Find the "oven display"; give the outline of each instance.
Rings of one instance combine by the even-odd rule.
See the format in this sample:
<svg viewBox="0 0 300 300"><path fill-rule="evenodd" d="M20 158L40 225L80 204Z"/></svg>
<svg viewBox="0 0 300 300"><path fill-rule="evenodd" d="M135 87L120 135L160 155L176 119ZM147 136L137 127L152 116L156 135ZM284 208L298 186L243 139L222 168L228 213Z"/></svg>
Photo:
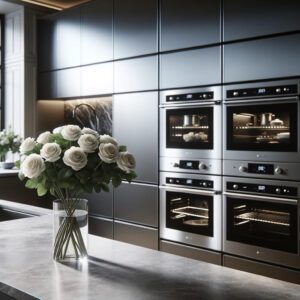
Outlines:
<svg viewBox="0 0 300 300"><path fill-rule="evenodd" d="M166 96L166 102L172 102L185 101L204 100L209 100L213 99L214 95L214 93L212 92L204 92L200 93L195 93L175 95L170 95Z"/></svg>
<svg viewBox="0 0 300 300"><path fill-rule="evenodd" d="M248 173L259 174L274 175L274 165L268 164L257 164L249 163L248 166Z"/></svg>

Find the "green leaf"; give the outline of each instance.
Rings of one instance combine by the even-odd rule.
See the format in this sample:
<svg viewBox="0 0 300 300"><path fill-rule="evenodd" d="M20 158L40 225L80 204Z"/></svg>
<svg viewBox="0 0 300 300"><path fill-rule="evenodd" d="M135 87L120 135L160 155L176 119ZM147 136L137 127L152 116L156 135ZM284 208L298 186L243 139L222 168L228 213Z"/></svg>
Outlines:
<svg viewBox="0 0 300 300"><path fill-rule="evenodd" d="M112 180L113 187L115 188L119 186L120 186L120 185L122 182L122 178L119 176L115 176L117 177L113 177Z"/></svg>
<svg viewBox="0 0 300 300"><path fill-rule="evenodd" d="M20 164L21 164L20 160L18 160L15 162L15 166L19 169L20 169Z"/></svg>
<svg viewBox="0 0 300 300"><path fill-rule="evenodd" d="M48 191L44 185L42 184L38 184L37 188L37 192L39 197L46 195Z"/></svg>
<svg viewBox="0 0 300 300"><path fill-rule="evenodd" d="M127 147L124 145L120 145L119 147L119 151L122 152L123 152L127 151Z"/></svg>
<svg viewBox="0 0 300 300"><path fill-rule="evenodd" d="M68 168L64 168L60 170L59 169L58 175L58 179L66 179L72 176L73 174L73 173L72 169Z"/></svg>
<svg viewBox="0 0 300 300"><path fill-rule="evenodd" d="M28 189L33 189L37 188L38 184L36 179L28 179L25 185L25 187L30 188Z"/></svg>
<svg viewBox="0 0 300 300"><path fill-rule="evenodd" d="M100 193L101 191L101 185L99 184L94 184L94 190L96 193Z"/></svg>
<svg viewBox="0 0 300 300"><path fill-rule="evenodd" d="M108 192L109 192L109 186L106 184L105 183L101 183L100 185L103 191Z"/></svg>
<svg viewBox="0 0 300 300"><path fill-rule="evenodd" d="M49 191L51 195L56 197L57 196L55 191L54 187L50 187Z"/></svg>

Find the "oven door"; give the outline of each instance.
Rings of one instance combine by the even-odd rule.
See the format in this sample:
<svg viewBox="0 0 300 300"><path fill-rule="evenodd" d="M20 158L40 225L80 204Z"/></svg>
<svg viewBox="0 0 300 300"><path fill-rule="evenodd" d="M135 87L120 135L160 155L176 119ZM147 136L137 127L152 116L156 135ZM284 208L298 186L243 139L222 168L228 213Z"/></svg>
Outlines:
<svg viewBox="0 0 300 300"><path fill-rule="evenodd" d="M212 191L195 190L191 189L171 187L160 187L160 237L169 240L198 246L216 250L221 250L221 195L217 195Z"/></svg>
<svg viewBox="0 0 300 300"><path fill-rule="evenodd" d="M224 143L225 147L224 158L237 160L294 162L299 161L300 157L299 140L299 116L300 114L299 101L297 97L289 97L291 98L280 99L248 100L227 101L225 104L224 115L225 124L224 125Z"/></svg>
<svg viewBox="0 0 300 300"><path fill-rule="evenodd" d="M194 158L212 158L221 159L221 104L206 103L202 103L198 105L192 104L183 104L175 106L161 106L160 113L160 126L161 130L160 141L160 155L166 157L184 157L185 159Z"/></svg>
<svg viewBox="0 0 300 300"><path fill-rule="evenodd" d="M224 227L224 250L225 252L249 257L270 262L286 265L295 268L300 268L299 245L299 215L298 200L291 199L261 196L255 196L246 194L232 193L224 193Z"/></svg>

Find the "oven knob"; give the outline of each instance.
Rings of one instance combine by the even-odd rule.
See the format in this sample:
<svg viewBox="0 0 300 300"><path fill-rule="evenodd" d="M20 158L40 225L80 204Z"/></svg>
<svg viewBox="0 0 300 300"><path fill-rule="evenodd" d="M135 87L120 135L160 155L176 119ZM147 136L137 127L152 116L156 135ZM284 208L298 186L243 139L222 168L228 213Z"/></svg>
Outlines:
<svg viewBox="0 0 300 300"><path fill-rule="evenodd" d="M239 188L238 184L234 184L233 187L233 189L237 190Z"/></svg>
<svg viewBox="0 0 300 300"><path fill-rule="evenodd" d="M207 187L207 182L203 182L202 186L205 187Z"/></svg>
<svg viewBox="0 0 300 300"><path fill-rule="evenodd" d="M239 94L239 92L235 91L233 92L233 96L238 96Z"/></svg>
<svg viewBox="0 0 300 300"><path fill-rule="evenodd" d="M281 194L281 189L280 188L276 188L275 191L277 194Z"/></svg>
<svg viewBox="0 0 300 300"><path fill-rule="evenodd" d="M200 170L204 170L207 169L207 165L201 162L200 164L199 162L199 168Z"/></svg>
<svg viewBox="0 0 300 300"><path fill-rule="evenodd" d="M207 96L206 94L203 94L203 97L204 99L208 97Z"/></svg>
<svg viewBox="0 0 300 300"><path fill-rule="evenodd" d="M279 167L276 167L275 170L275 174L279 175L283 174L283 170Z"/></svg>
<svg viewBox="0 0 300 300"><path fill-rule="evenodd" d="M247 170L248 170L246 166L242 165L239 167L239 172L247 172Z"/></svg>

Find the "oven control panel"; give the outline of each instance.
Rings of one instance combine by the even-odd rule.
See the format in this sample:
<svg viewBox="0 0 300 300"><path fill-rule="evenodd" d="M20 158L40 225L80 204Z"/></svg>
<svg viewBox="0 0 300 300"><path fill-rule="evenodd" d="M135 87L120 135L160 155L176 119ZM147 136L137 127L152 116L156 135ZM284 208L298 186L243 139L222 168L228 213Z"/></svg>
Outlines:
<svg viewBox="0 0 300 300"><path fill-rule="evenodd" d="M235 191L244 192L251 193L249 192L255 193L273 195L288 196L297 197L298 193L298 191L297 187L273 185L263 184L243 183L241 182L227 182L226 187L227 191Z"/></svg>
<svg viewBox="0 0 300 300"><path fill-rule="evenodd" d="M212 100L214 97L214 92L202 92L198 93L189 93L185 94L169 95L166 96L166 102L171 102L186 101L205 100Z"/></svg>
<svg viewBox="0 0 300 300"><path fill-rule="evenodd" d="M210 180L203 180L187 178L186 178L167 177L166 178L166 184L178 185L182 186L186 186L198 188L207 188L212 189L214 186L214 182Z"/></svg>

